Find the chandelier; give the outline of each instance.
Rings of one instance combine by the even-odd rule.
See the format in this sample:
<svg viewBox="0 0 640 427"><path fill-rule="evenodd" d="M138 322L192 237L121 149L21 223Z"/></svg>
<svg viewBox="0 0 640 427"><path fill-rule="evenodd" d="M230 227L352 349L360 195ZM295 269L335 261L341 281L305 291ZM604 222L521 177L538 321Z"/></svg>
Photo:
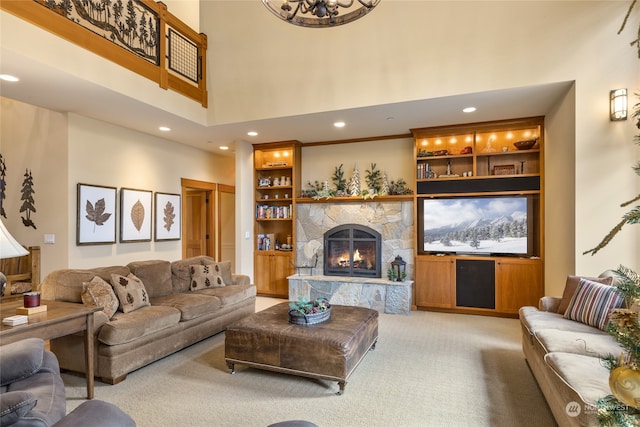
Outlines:
<svg viewBox="0 0 640 427"><path fill-rule="evenodd" d="M274 14L283 20L295 25L306 27L330 27L345 24L360 18L370 12L373 8L379 4L380 0L269 0L262 0L263 4Z"/></svg>

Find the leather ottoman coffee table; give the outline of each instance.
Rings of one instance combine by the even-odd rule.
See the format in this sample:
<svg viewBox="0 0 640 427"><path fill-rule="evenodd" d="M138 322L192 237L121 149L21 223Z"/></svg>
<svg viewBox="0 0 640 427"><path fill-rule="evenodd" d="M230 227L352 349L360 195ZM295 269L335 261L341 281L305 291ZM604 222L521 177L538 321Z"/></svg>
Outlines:
<svg viewBox="0 0 640 427"><path fill-rule="evenodd" d="M330 319L324 322L312 325L300 325L290 324L288 316L289 302L284 302L249 316L228 326L225 333L225 360L233 375L235 371L235 364L243 364L251 367L318 379L337 381L339 386L338 394L342 394L349 377L370 349L374 349L378 336L378 312L367 308L337 305L333 305Z"/></svg>

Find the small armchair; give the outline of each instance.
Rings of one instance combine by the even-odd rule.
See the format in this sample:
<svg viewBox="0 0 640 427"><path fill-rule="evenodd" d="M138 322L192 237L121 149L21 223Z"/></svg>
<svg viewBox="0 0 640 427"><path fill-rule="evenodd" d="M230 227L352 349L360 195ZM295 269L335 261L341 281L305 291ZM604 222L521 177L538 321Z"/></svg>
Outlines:
<svg viewBox="0 0 640 427"><path fill-rule="evenodd" d="M80 426L125 427L137 425L130 417L112 404L106 402L95 400L85 402L65 417L66 409L66 395L63 381L61 377L57 358L52 352L45 350L44 341L36 338L30 338L0 347L0 426L28 426L49 427Z"/></svg>

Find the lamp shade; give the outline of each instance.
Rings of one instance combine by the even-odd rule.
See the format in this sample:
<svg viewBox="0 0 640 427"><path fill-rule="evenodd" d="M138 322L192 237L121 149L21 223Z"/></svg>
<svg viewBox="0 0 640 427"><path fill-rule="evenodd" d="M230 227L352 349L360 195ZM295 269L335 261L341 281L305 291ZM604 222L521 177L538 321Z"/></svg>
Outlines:
<svg viewBox="0 0 640 427"><path fill-rule="evenodd" d="M8 231L5 227L3 222L0 219L0 259L16 257L27 255L29 253L22 245L18 243Z"/></svg>

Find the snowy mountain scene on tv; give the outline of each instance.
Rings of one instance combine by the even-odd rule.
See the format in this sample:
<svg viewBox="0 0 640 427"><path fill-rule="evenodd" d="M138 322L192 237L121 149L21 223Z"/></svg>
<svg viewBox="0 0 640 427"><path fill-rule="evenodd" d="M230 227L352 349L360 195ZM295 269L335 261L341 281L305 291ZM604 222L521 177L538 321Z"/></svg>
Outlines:
<svg viewBox="0 0 640 427"><path fill-rule="evenodd" d="M506 254L527 254L528 242L527 197L480 197L476 198L424 199L424 252L459 253Z"/></svg>

